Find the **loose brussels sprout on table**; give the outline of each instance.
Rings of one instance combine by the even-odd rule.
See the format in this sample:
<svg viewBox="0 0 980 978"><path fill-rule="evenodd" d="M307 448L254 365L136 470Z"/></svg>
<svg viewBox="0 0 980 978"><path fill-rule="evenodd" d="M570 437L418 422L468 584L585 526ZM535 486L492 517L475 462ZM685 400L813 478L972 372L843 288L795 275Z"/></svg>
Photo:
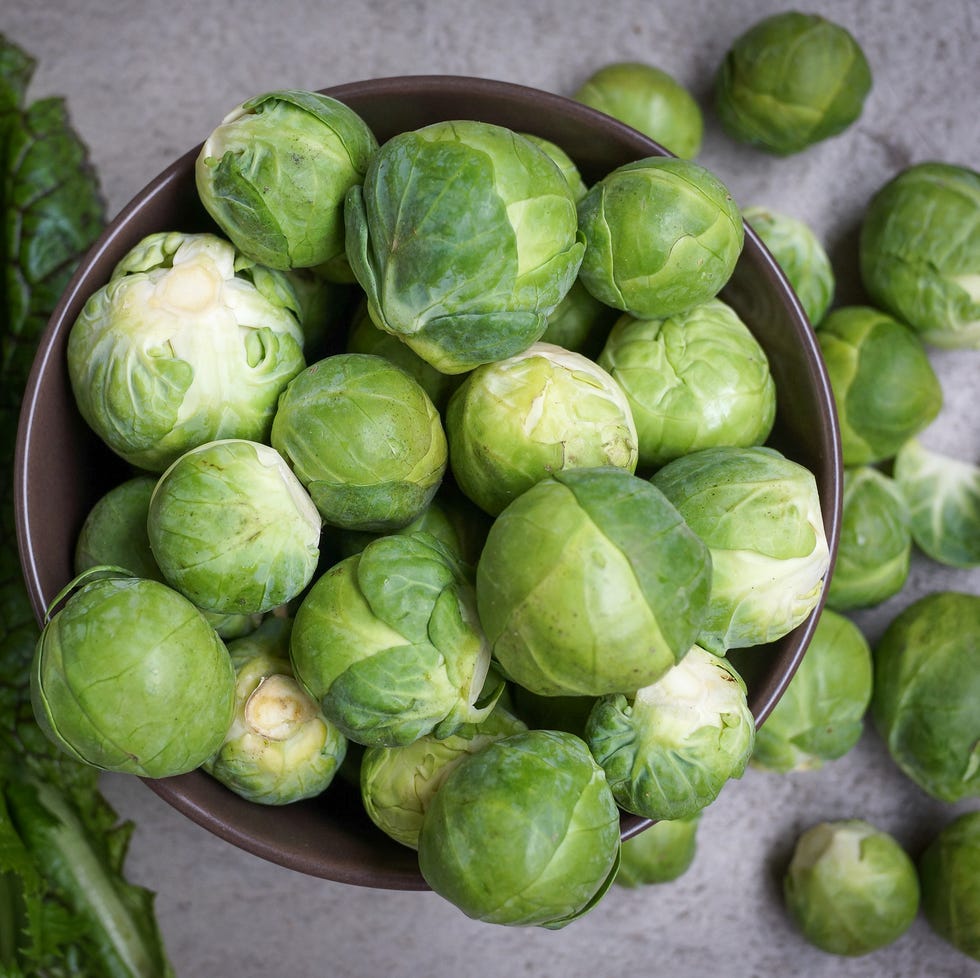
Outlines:
<svg viewBox="0 0 980 978"><path fill-rule="evenodd" d="M670 882L682 876L692 864L696 854L697 832L701 817L699 812L689 817L673 820L660 820L623 842L621 848L621 862L615 881L617 885L630 889Z"/></svg>

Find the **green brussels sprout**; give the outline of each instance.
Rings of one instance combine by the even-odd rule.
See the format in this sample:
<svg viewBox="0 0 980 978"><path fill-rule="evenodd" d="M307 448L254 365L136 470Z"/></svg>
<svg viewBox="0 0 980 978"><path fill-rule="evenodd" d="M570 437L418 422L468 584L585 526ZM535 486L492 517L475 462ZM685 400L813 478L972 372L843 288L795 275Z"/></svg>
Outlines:
<svg viewBox="0 0 980 978"><path fill-rule="evenodd" d="M451 468L459 489L486 512L495 516L522 493L549 474L573 468L606 466L617 467L632 473L637 465L637 435L627 397L608 373L583 355L538 342L516 356L476 368L452 396L445 415Z"/></svg>
<svg viewBox="0 0 980 978"><path fill-rule="evenodd" d="M919 875L924 916L935 932L964 954L980 962L980 811L972 811L960 815L943 827L928 845L919 860Z"/></svg>
<svg viewBox="0 0 980 978"><path fill-rule="evenodd" d="M462 761L444 781L425 814L419 839L419 866L428 886L471 918L504 925L538 925L559 930L594 907L612 884L619 863L620 839L619 814L602 771L580 738L559 731L528 731L500 739Z"/></svg>
<svg viewBox="0 0 980 978"><path fill-rule="evenodd" d="M939 347L980 349L980 172L948 163L928 162L908 167L879 189L871 199L864 216L859 239L859 257L862 283L874 302L910 326L926 342Z"/></svg>
<svg viewBox="0 0 980 978"><path fill-rule="evenodd" d="M980 797L980 713L976 706L980 699L980 596L950 591L938 591L923 596L904 609L890 623L874 648L874 682L871 711L875 725L897 766L928 795L945 802Z"/></svg>
<svg viewBox="0 0 980 978"><path fill-rule="evenodd" d="M654 683L629 695L617 694L600 698L592 709L586 725L585 740L604 771L619 808L647 818L672 820L691 817L714 800L729 779L741 777L752 753L756 723L747 704L746 685L729 661L694 645L681 660Z"/></svg>
<svg viewBox="0 0 980 978"><path fill-rule="evenodd" d="M872 466L857 466L844 469L841 522L837 557L826 600L827 607L841 611L874 606L899 592L908 578L912 545L909 510L904 492L894 479Z"/></svg>
<svg viewBox="0 0 980 978"><path fill-rule="evenodd" d="M824 608L805 654L785 691L757 733L751 762L755 767L779 773L820 769L827 761L841 757L854 747L863 732L863 722L872 696L872 655L870 647L862 632L850 619Z"/></svg>
<svg viewBox="0 0 980 978"><path fill-rule="evenodd" d="M798 298L811 324L815 326L821 322L833 299L836 283L832 266L828 254L810 226L797 218L759 206L743 207L742 217L757 233L785 274Z"/></svg>
<svg viewBox="0 0 980 978"><path fill-rule="evenodd" d="M744 229L741 214L727 188L708 170L692 162L674 158L650 157L620 166L594 185L578 206L579 222L587 243L579 274L587 290L602 303L641 318L660 318L681 312L714 297L730 278L743 247Z"/></svg>
<svg viewBox="0 0 980 978"><path fill-rule="evenodd" d="M578 232L573 192L558 166L543 149L513 131L486 123L464 120L437 123L395 136L383 145L369 166L363 187L351 188L345 206L348 257L357 279L366 292L371 319L380 327L399 336L425 360L444 373L461 373L481 364L516 354L541 337L549 315L574 282L585 247Z"/></svg>
<svg viewBox="0 0 980 978"><path fill-rule="evenodd" d="M910 329L887 314L866 306L852 306L834 309L824 320L817 335L831 385L840 423L843 461L846 466L866 465L892 458L906 441L926 428L937 417L942 405L942 389L922 343Z"/></svg>
<svg viewBox="0 0 980 978"><path fill-rule="evenodd" d="M289 659L289 641L293 620L271 615L252 635L229 642L228 649L236 674L235 716L217 753L204 764L204 769L229 789L249 801L269 805L283 805L321 794L331 783L346 753L346 740L322 714L317 705L295 679Z"/></svg>
<svg viewBox="0 0 980 978"><path fill-rule="evenodd" d="M862 820L848 819L816 824L800 835L784 879L784 893L787 910L809 942L826 952L844 956L862 956L892 943L910 927L918 912L920 893L915 866L897 841L889 834Z"/></svg>
<svg viewBox="0 0 980 978"><path fill-rule="evenodd" d="M479 613L496 659L507 677L539 695L592 696L634 690L656 681L687 652L701 628L711 585L711 565L707 549L657 488L621 468L568 469L542 480L509 505L492 525L477 567L476 590Z"/></svg>
<svg viewBox="0 0 980 978"><path fill-rule="evenodd" d="M159 479L150 501L147 528L151 548L166 581L201 608L225 614L254 614L268 611L291 600L303 591L315 573L319 557L320 519L314 504L278 452L266 445L242 440L224 440L203 445L182 455Z"/></svg>
<svg viewBox="0 0 980 978"><path fill-rule="evenodd" d="M522 133L521 135L542 149L557 165L566 179L576 203L584 197L587 191L587 187L576 164L564 149L553 142L531 133Z"/></svg>
<svg viewBox="0 0 980 978"><path fill-rule="evenodd" d="M718 70L715 81L715 108L724 129L731 137L777 155L790 155L842 132L858 119L873 82L870 67L859 44L845 28L818 15L790 11L772 15L754 24L731 45Z"/></svg>
<svg viewBox="0 0 980 978"><path fill-rule="evenodd" d="M649 64L634 62L615 62L600 68L589 77L573 96L575 100L605 113L646 135L679 157L692 159L700 152L703 133L703 117L699 106L689 91L666 72Z"/></svg>
<svg viewBox="0 0 980 978"><path fill-rule="evenodd" d="M439 413L421 385L394 363L380 356L350 353L328 357L306 368L284 391L272 426L271 444L289 463L327 523L350 530L387 531L407 525L422 513L439 487L447 465L448 449Z"/></svg>
<svg viewBox="0 0 980 978"><path fill-rule="evenodd" d="M958 568L980 567L980 467L926 448L915 437L904 444L895 457L893 475L898 488L908 505L911 536L918 547L932 559L945 565Z"/></svg>
<svg viewBox="0 0 980 978"><path fill-rule="evenodd" d="M615 880L617 885L631 889L670 882L682 876L690 867L696 855L697 831L701 816L699 812L687 818L654 822L642 831L623 842L621 848L621 864Z"/></svg>
<svg viewBox="0 0 980 978"><path fill-rule="evenodd" d="M478 621L472 589L457 558L429 534L419 533L410 536L388 535L369 543L361 553L344 559L320 576L298 606L289 650L297 678L321 705L324 713L349 739L367 746L405 746L427 733L446 738L463 724L480 722L490 712L494 703L476 705L491 657Z"/></svg>
<svg viewBox="0 0 980 978"><path fill-rule="evenodd" d="M661 319L637 319L625 313L614 326L598 360L625 392L638 433L640 465L653 468L700 449L718 446L750 446L763 443L770 434L776 415L776 392L765 351L734 310L719 299L711 299L684 312Z"/></svg>
<svg viewBox="0 0 980 978"><path fill-rule="evenodd" d="M86 422L111 449L136 467L159 473L186 450L222 437L266 441L280 393L304 367L302 330L294 312L296 296L281 274L244 262L233 246L215 235L160 232L146 237L117 264L108 284L94 292L70 330L67 349L69 377L79 411Z"/></svg>
<svg viewBox="0 0 980 978"><path fill-rule="evenodd" d="M651 479L710 550L712 565L711 594L705 619L697 638L698 644L718 655L729 649L759 645L777 640L803 622L817 606L829 565L829 552L815 479L808 469L767 447L705 449L682 457L661 468Z"/></svg>
<svg viewBox="0 0 980 978"><path fill-rule="evenodd" d="M225 234L252 260L277 269L331 265L342 278L345 274L343 203L349 188L362 182L369 161L378 145L368 125L348 106L321 93L285 89L256 96L229 113L205 141L195 163L196 185L201 202Z"/></svg>
<svg viewBox="0 0 980 978"><path fill-rule="evenodd" d="M360 770L361 797L366 811L373 823L389 836L404 845L416 850L424 817L432 799L448 775L467 757L478 752L494 741L527 729L524 723L501 708L499 704L484 720L476 724L463 726L456 733L441 739L431 734L424 735L409 745L401 747L368 747L365 751Z"/></svg>
<svg viewBox="0 0 980 978"><path fill-rule="evenodd" d="M593 360L598 356L613 324L620 314L591 295L580 280L576 279L569 291L548 318L547 325L541 341L580 353Z"/></svg>
<svg viewBox="0 0 980 978"><path fill-rule="evenodd" d="M35 649L30 675L31 701L37 722L46 735L75 759L101 769L154 778L176 776L198 768L219 748L233 716L235 691L234 668L222 641L192 602L160 582L107 571L97 580L92 570L69 584L70 597L44 626Z"/></svg>

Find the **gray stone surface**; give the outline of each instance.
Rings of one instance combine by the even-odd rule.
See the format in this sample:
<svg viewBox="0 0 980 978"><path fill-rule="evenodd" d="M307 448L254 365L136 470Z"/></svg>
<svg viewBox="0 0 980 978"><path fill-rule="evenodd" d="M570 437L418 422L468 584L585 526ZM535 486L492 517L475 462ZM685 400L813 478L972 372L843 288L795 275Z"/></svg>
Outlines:
<svg viewBox="0 0 980 978"><path fill-rule="evenodd" d="M362 78L407 73L446 73L495 77L569 95L593 69L609 61L636 59L655 63L689 86L708 111L702 160L729 184L740 204L763 203L807 219L827 243L840 275L839 302L860 301L855 264L855 230L869 194L902 166L931 158L975 165L980 153L980 7L972 0L817 0L805 6L851 28L868 54L876 82L861 119L850 131L794 157L780 160L734 144L721 133L709 109L710 78L733 37L781 5L750 0L533 0L363 0L355 5L307 0L142 3L131 0L6 0L0 13L0 29L40 59L31 95L65 94L76 126L90 146L113 214L173 158L198 143L235 104L268 88L325 86ZM561 932L513 930L474 923L434 895L361 889L304 877L237 850L178 815L135 779L107 775L104 789L121 814L137 823L128 865L131 877L156 891L159 917L173 964L181 978L249 978L260 975L521 976L580 978L617 974L742 978L784 975L886 978L963 978L980 968L935 937L921 918L892 946L853 962L823 954L803 942L782 911L778 878L797 834L816 820L850 816L870 819L915 851L956 812L977 806L935 803L897 772L871 728L853 752L819 772L781 777L752 770L728 787L703 816L695 865L676 883L639 891L614 890L592 914ZM977 392L980 387L980 352L931 353L946 392L946 407L924 441L980 462ZM947 587L980 593L980 572L955 572L918 558L903 594L859 618L873 642L893 615L919 594Z"/></svg>

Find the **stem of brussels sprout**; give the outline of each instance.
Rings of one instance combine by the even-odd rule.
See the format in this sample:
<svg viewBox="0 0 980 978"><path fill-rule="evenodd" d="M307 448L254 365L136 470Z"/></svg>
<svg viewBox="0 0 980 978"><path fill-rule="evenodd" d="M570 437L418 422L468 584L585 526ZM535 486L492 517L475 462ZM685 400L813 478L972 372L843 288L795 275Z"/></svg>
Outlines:
<svg viewBox="0 0 980 978"><path fill-rule="evenodd" d="M247 700L244 709L245 722L253 733L271 740L283 741L291 737L298 727L311 720L316 714L316 705L293 677L275 674L263 678Z"/></svg>

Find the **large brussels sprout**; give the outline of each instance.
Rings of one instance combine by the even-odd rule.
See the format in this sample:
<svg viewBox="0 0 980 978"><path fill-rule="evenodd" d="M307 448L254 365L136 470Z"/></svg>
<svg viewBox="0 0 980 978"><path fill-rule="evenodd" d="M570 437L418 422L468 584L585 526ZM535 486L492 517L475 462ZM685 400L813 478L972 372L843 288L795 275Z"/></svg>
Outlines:
<svg viewBox="0 0 980 978"><path fill-rule="evenodd" d="M592 359L597 357L612 327L620 313L592 296L578 278L548 318L547 325L541 341L580 353Z"/></svg>
<svg viewBox="0 0 980 978"><path fill-rule="evenodd" d="M432 800L424 819L419 840L419 866L428 886L472 918L503 925L537 925L557 930L594 907L614 880L619 859L620 845L619 814L603 773L580 738L558 731L530 731L500 739L462 761L449 775Z"/></svg>
<svg viewBox="0 0 980 978"><path fill-rule="evenodd" d="M687 818L672 820L660 820L623 842L621 848L621 863L615 880L616 884L625 888L637 888L649 885L671 882L683 875L692 864L696 854L698 828L701 816L699 812Z"/></svg>
<svg viewBox="0 0 980 978"><path fill-rule="evenodd" d="M591 294L607 305L641 318L665 317L690 308L715 296L731 276L745 240L742 217L727 188L709 170L689 161L673 158L651 157L624 164L593 185L578 206L579 223L587 242L579 277Z"/></svg>
<svg viewBox="0 0 980 978"><path fill-rule="evenodd" d="M872 84L871 70L859 44L845 28L818 15L790 11L772 15L754 24L731 45L720 66L715 81L715 107L722 125L731 137L778 155L790 155L845 130L859 117Z"/></svg>
<svg viewBox="0 0 980 978"><path fill-rule="evenodd" d="M447 463L447 443L438 411L420 384L394 363L380 356L352 353L330 356L307 368L289 384L282 396L272 425L271 444L285 457L327 523L351 530L385 531L405 526L421 514L440 485Z"/></svg>
<svg viewBox="0 0 980 978"><path fill-rule="evenodd" d="M892 458L907 440L919 433L935 419L942 405L942 389L922 343L910 329L884 312L865 306L849 306L833 310L824 320L817 335L831 385L840 423L843 462L847 466L870 464Z"/></svg>
<svg viewBox="0 0 980 978"><path fill-rule="evenodd" d="M815 479L808 469L767 447L705 449L682 457L661 468L650 480L679 511L686 523L708 546L712 561L712 584L708 610L696 642L719 655L732 648L758 645L779 639L805 620L818 603L829 564L829 552Z"/></svg>
<svg viewBox="0 0 980 978"><path fill-rule="evenodd" d="M71 584L75 591L46 624L37 643L31 668L31 699L37 722L50 739L78 760L102 769L155 778L176 776L201 766L220 746L234 714L235 674L225 645L197 608L181 595L160 582L109 572L96 579L91 571Z"/></svg>
<svg viewBox="0 0 980 978"><path fill-rule="evenodd" d="M980 596L960 592L943 591L926 594L907 607L892 620L874 648L874 690L870 709L876 726L897 766L930 796L948 802L980 797L980 650Z"/></svg>
<svg viewBox="0 0 980 978"><path fill-rule="evenodd" d="M584 248L577 227L574 195L560 169L544 150L516 132L486 123L466 120L441 122L395 136L382 146L369 166L363 187L352 187L345 206L348 257L359 283L365 288L371 318L380 327L400 336L415 352L442 372L454 374L519 353L542 335L547 317L575 281Z"/></svg>
<svg viewBox="0 0 980 978"><path fill-rule="evenodd" d="M980 174L976 170L947 163L929 162L910 166L887 183L870 199L861 228L859 250L862 282L874 302L911 326L926 342L941 347L980 349Z"/></svg>
<svg viewBox="0 0 980 978"><path fill-rule="evenodd" d="M688 651L702 624L712 578L708 550L656 487L620 468L569 469L542 480L509 505L492 525L477 568L478 609L496 659L509 678L540 695L594 695L635 690L656 681Z"/></svg>
<svg viewBox="0 0 980 978"><path fill-rule="evenodd" d="M634 472L637 462L637 435L629 404L623 390L604 369L580 354L540 342L512 357L476 368L453 395L447 408L446 423L451 469L460 489L490 515L497 515L515 498L551 473L573 468L611 466Z"/></svg>
<svg viewBox="0 0 980 978"><path fill-rule="evenodd" d="M892 836L863 820L847 819L833 822L821 822L808 829L798 838L792 859L784 877L784 893L787 909L807 940L824 951L844 956L862 956L892 943L910 927L918 912L920 893L915 867L908 855Z"/></svg>
<svg viewBox="0 0 980 978"><path fill-rule="evenodd" d="M733 309L719 299L711 299L693 308L663 319L636 319L626 313L614 326L598 360L626 393L638 434L640 464L653 468L696 450L718 446L749 446L764 443L772 428L776 411L776 392L765 351Z"/></svg>
<svg viewBox="0 0 980 978"><path fill-rule="evenodd" d="M290 380L304 368L302 328L295 314L296 295L280 274L243 260L231 244L214 235L160 232L146 237L117 264L109 282L88 299L68 336L67 359L71 384L81 416L112 450L136 467L160 473L182 452L206 442L223 438L267 439L279 396Z"/></svg>
<svg viewBox="0 0 980 978"><path fill-rule="evenodd" d="M348 188L360 183L378 143L368 125L348 106L321 93L295 90L274 91L254 97L232 111L206 139L196 160L195 177L200 200L222 230L250 259L278 269L326 265L336 275L345 276L343 205Z"/></svg>
<svg viewBox="0 0 980 978"><path fill-rule="evenodd" d="M681 158L694 158L700 150L703 132L703 119L700 107L688 90L662 69L642 62L616 62L604 66L592 74L574 94L575 100L605 113L641 132Z"/></svg>
<svg viewBox="0 0 980 978"><path fill-rule="evenodd" d="M713 801L730 778L740 778L752 753L756 725L747 704L745 683L728 661L694 645L681 660L654 683L629 695L617 694L600 698L589 714L584 737L606 776L619 807L646 818L671 820L691 817Z"/></svg>
<svg viewBox="0 0 980 978"><path fill-rule="evenodd" d="M824 608L804 657L783 694L757 733L752 759L753 766L780 773L820 769L826 761L840 758L856 745L864 729L864 719L872 694L872 652L861 630L850 619Z"/></svg>

